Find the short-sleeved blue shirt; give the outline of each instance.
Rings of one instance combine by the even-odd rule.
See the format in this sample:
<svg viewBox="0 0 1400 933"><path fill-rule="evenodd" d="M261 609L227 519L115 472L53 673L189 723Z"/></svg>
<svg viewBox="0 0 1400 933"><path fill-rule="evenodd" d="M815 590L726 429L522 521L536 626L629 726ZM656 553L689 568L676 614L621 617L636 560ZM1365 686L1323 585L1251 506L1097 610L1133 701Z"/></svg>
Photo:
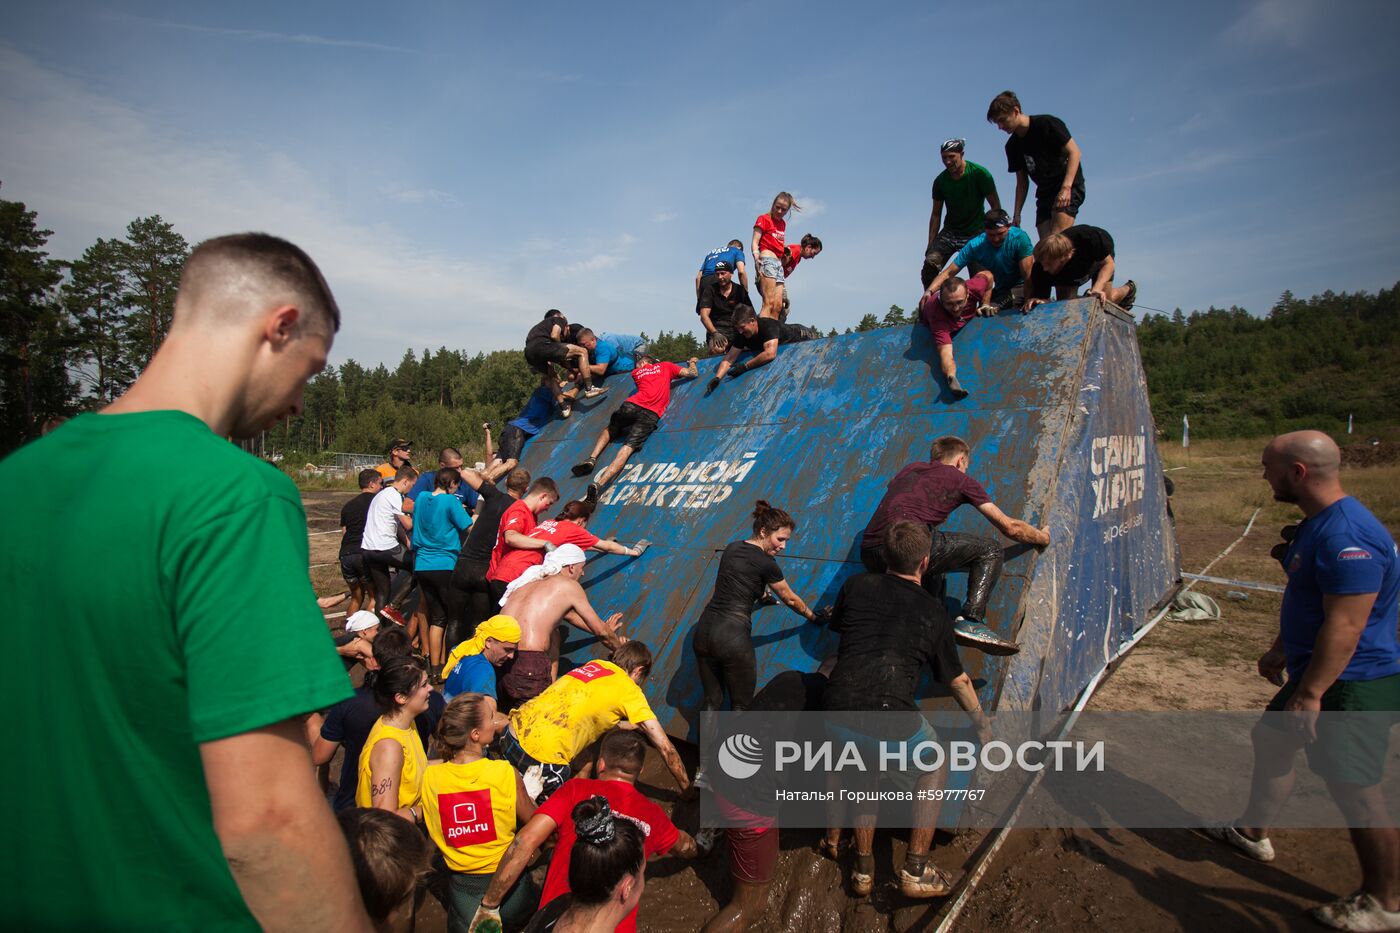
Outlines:
<svg viewBox="0 0 1400 933"><path fill-rule="evenodd" d="M470 526L471 520L460 502L453 495L422 495L415 504L413 517L412 540L415 555L414 571L454 570L461 547L461 533Z"/></svg>
<svg viewBox="0 0 1400 933"><path fill-rule="evenodd" d="M702 275L710 275L715 273L715 264L721 261L728 262L732 271L737 271L737 263L745 262L745 255L742 248L726 246L712 250L705 256L700 270Z"/></svg>
<svg viewBox="0 0 1400 933"><path fill-rule="evenodd" d="M985 233L979 234L962 247L952 260L961 270L973 263L990 270L995 278L995 288L998 292L1024 283L1019 261L1034 254L1031 239L1025 230L1012 226L999 248L990 244Z"/></svg>
<svg viewBox="0 0 1400 933"><path fill-rule="evenodd" d="M594 364L606 365L606 374L629 372L635 368L635 355L637 350L643 343L642 338L637 336L607 333L598 333L597 343L592 355Z"/></svg>
<svg viewBox="0 0 1400 933"><path fill-rule="evenodd" d="M541 385L530 397L521 415L507 424L520 428L525 433L532 436L538 433L554 414L554 398L551 388Z"/></svg>
<svg viewBox="0 0 1400 933"><path fill-rule="evenodd" d="M444 699L449 701L457 695L467 693L483 693L496 698L497 677L495 668L481 653L461 658L453 668L444 682L442 691Z"/></svg>
<svg viewBox="0 0 1400 933"><path fill-rule="evenodd" d="M1397 638L1397 614L1400 603L1400 562L1395 543L1385 527L1355 499L1347 496L1302 523L1284 561L1288 579L1280 615L1280 627L1290 681L1298 679L1306 669L1324 618L1323 596L1377 593L1376 600L1353 656L1339 679L1349 681L1365 681L1400 673L1400 642Z"/></svg>
<svg viewBox="0 0 1400 933"><path fill-rule="evenodd" d="M436 471L423 471L413 486L405 497L408 501L415 501L420 494L431 494L434 488ZM459 486L455 496L469 512L474 509L479 498L479 494L463 481Z"/></svg>

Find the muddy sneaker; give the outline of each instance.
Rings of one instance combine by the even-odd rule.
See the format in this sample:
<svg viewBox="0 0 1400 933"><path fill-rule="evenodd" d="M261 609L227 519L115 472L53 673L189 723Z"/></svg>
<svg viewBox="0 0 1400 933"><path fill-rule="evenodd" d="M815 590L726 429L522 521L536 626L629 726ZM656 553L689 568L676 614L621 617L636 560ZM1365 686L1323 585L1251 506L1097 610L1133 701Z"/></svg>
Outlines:
<svg viewBox="0 0 1400 933"><path fill-rule="evenodd" d="M1266 838L1256 841L1249 839L1239 832L1233 824L1223 823L1206 827L1201 830L1206 836L1230 846L1258 861L1269 862L1275 858L1275 852L1270 840Z"/></svg>
<svg viewBox="0 0 1400 933"><path fill-rule="evenodd" d="M590 457L572 467L572 474L577 477L591 474L596 464L596 458Z"/></svg>
<svg viewBox="0 0 1400 933"><path fill-rule="evenodd" d="M585 496L583 501L596 506L599 500L600 490L598 483L590 483L587 488Z"/></svg>
<svg viewBox="0 0 1400 933"><path fill-rule="evenodd" d="M391 605L385 607L380 611L380 615L401 626L406 625L406 620L400 611Z"/></svg>
<svg viewBox="0 0 1400 933"><path fill-rule="evenodd" d="M901 867L900 876L900 890L904 896L918 899L945 896L951 891L952 884L948 876L932 864L927 864L921 874L916 877Z"/></svg>
<svg viewBox="0 0 1400 933"><path fill-rule="evenodd" d="M863 873L858 868L852 870L851 879L851 888L853 896L860 897L866 897L870 895L873 890L874 879L872 874Z"/></svg>
<svg viewBox="0 0 1400 933"><path fill-rule="evenodd" d="M1317 922L1335 929L1350 931L1391 931L1400 930L1400 911L1386 911L1376 899L1368 893L1360 891L1337 901L1311 909L1309 913Z"/></svg>
<svg viewBox="0 0 1400 933"><path fill-rule="evenodd" d="M1138 289L1134 280L1128 280L1125 284L1128 290L1126 295L1119 305L1124 311L1131 311L1135 304Z"/></svg>
<svg viewBox="0 0 1400 933"><path fill-rule="evenodd" d="M582 393L584 398L590 399L605 394L608 390L608 388L604 386L591 386Z"/></svg>
<svg viewBox="0 0 1400 933"><path fill-rule="evenodd" d="M955 636L958 642L978 649L986 653L996 655L1008 655L1020 652L1019 644L999 637L989 626L980 621L959 616L954 622Z"/></svg>
<svg viewBox="0 0 1400 933"><path fill-rule="evenodd" d="M705 827L695 834L694 838L697 848L703 853L707 853L711 851L723 832L723 829L712 827Z"/></svg>

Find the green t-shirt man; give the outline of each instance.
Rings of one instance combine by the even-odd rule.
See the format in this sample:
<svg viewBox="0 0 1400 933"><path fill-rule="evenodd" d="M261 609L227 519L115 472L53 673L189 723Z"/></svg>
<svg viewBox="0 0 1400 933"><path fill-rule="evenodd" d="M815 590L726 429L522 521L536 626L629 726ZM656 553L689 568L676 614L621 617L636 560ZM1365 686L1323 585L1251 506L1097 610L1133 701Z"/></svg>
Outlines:
<svg viewBox="0 0 1400 933"><path fill-rule="evenodd" d="M309 584L306 521L296 488L287 477L212 433L202 421L179 411L79 416L3 461L4 473L30 490L16 488L9 514L9 541L0 559L0 585L10 598L7 654L11 671L9 843L0 857L8 921L20 928L256 930L214 833L199 746L331 705L352 692Z"/></svg>
<svg viewBox="0 0 1400 933"><path fill-rule="evenodd" d="M933 199L944 203L945 215L941 229L958 237L973 237L983 232L986 199L997 192L992 174L986 168L967 160L962 178L954 179L946 169L935 178L932 190Z"/></svg>

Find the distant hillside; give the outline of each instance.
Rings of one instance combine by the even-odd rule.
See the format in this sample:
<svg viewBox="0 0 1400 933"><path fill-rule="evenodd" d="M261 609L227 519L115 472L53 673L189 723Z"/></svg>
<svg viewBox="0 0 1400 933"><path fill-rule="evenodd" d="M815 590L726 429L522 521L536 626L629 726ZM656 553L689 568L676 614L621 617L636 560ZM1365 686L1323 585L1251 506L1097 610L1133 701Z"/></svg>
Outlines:
<svg viewBox="0 0 1400 933"><path fill-rule="evenodd" d="M1192 435L1204 437L1256 436L1305 427L1344 433L1349 414L1354 415L1358 435L1400 423L1400 287L1377 293L1335 294L1330 291L1303 301L1286 292L1265 317L1256 317L1237 307L1171 315L1148 315L1140 321L1139 338L1153 412L1159 427L1170 437L1180 437L1182 414L1189 415Z"/></svg>

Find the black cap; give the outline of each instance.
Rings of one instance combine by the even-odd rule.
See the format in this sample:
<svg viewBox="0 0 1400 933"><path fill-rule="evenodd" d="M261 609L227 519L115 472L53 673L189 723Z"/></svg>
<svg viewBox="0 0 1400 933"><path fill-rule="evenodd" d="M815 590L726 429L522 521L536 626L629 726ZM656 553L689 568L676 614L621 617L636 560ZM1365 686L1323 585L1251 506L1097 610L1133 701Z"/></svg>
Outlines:
<svg viewBox="0 0 1400 933"><path fill-rule="evenodd" d="M412 449L413 443L411 440L403 438L396 438L389 446L390 451L400 448L405 449Z"/></svg>
<svg viewBox="0 0 1400 933"><path fill-rule="evenodd" d="M717 261L714 267L715 272L726 271L732 271L731 265L726 261Z"/></svg>

